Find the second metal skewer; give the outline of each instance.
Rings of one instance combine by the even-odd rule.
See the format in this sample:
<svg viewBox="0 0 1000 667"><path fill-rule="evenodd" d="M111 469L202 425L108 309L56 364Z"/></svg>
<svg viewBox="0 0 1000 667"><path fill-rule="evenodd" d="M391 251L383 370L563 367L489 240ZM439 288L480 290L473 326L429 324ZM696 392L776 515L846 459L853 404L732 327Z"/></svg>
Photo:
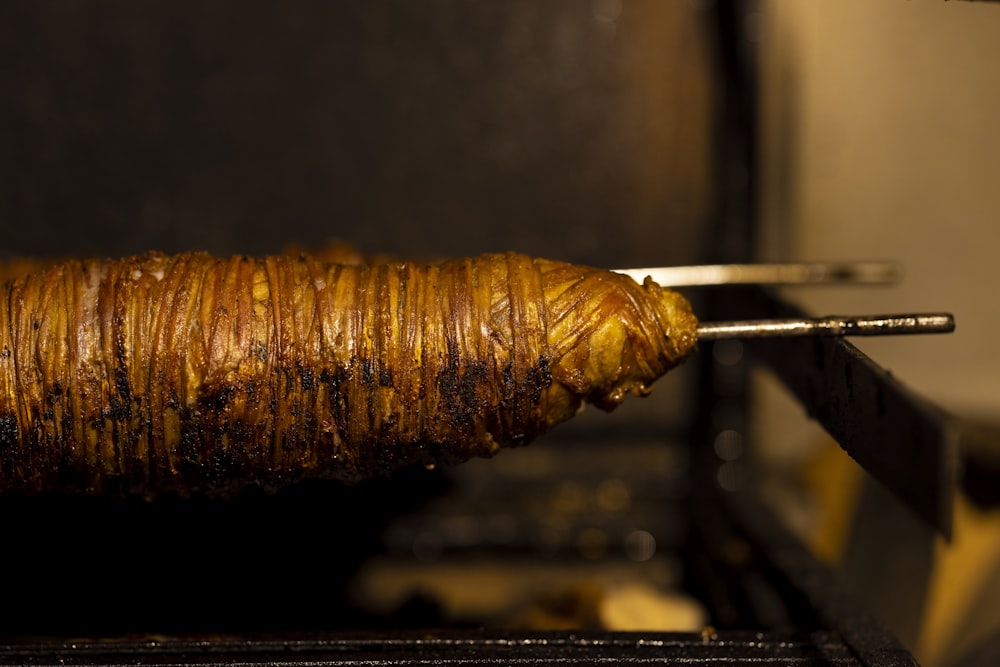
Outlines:
<svg viewBox="0 0 1000 667"><path fill-rule="evenodd" d="M825 262L779 263L702 265L620 269L615 271L630 276L641 284L648 275L661 286L674 287L748 284L771 285L801 285L852 284L885 285L898 283L902 275L902 268L899 263L891 261L876 261L856 262Z"/></svg>
<svg viewBox="0 0 1000 667"><path fill-rule="evenodd" d="M877 262L814 262L808 263L699 265L615 270L641 283L648 276L664 287L748 284L775 285L860 284L890 284L898 281L903 271L897 262L881 261ZM697 329L699 340L800 337L805 336L864 336L946 333L954 331L954 317L948 313L863 316L832 316L813 318L767 319L700 323Z"/></svg>
<svg viewBox="0 0 1000 667"><path fill-rule="evenodd" d="M699 340L713 340L743 338L773 338L807 336L862 336L939 333L949 333L955 330L954 316L947 313L861 316L833 316L814 318L770 319L699 323L697 330Z"/></svg>

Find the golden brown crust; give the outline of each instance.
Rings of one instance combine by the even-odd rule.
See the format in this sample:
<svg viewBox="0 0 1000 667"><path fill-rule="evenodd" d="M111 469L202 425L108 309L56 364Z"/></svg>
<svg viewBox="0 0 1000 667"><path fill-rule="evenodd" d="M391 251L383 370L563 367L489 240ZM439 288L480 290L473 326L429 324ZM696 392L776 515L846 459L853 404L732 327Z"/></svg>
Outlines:
<svg viewBox="0 0 1000 667"><path fill-rule="evenodd" d="M118 491L151 495L167 490L228 492L250 482L273 487L304 477L331 477L349 481L386 474L404 465L454 462L493 454L499 446L523 444L576 413L583 399L610 409L629 392L641 393L694 348L696 323L684 298L648 282L643 286L610 272L509 253L424 265L404 262L357 266L324 263L309 255L217 258L202 254L151 254L112 261L71 261L9 282L0 305L0 487L32 490L73 485L93 492Z"/></svg>

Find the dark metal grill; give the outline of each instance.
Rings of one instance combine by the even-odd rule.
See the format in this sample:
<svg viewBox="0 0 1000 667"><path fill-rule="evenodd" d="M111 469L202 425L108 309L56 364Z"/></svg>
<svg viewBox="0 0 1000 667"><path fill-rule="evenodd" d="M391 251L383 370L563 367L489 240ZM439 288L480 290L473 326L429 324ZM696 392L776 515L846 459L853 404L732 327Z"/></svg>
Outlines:
<svg viewBox="0 0 1000 667"><path fill-rule="evenodd" d="M705 638L682 635L660 634L638 637L628 634L592 634L588 635L540 634L513 637L488 633L443 633L406 634L275 640L164 640L25 644L0 650L0 664L131 665L203 665L226 664L309 665L323 664L340 665L546 665L557 664L686 665L702 663L821 666L825 667L850 666L861 664L835 633L817 632L804 635L770 635L748 632L724 633Z"/></svg>
<svg viewBox="0 0 1000 667"><path fill-rule="evenodd" d="M766 362L797 397L806 409L864 468L947 538L951 535L954 498L958 483L959 445L961 430L958 420L913 393L848 341L817 337L806 340L754 341L748 343L752 353ZM759 290L740 292L732 301L741 317L753 312L757 317L802 317L802 311Z"/></svg>

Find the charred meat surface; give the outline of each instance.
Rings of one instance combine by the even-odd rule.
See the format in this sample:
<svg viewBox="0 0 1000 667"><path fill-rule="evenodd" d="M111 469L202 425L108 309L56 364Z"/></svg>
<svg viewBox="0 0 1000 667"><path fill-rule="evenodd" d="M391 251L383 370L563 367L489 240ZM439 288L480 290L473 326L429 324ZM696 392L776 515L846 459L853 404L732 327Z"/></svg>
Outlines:
<svg viewBox="0 0 1000 667"><path fill-rule="evenodd" d="M152 253L118 260L68 261L6 282L0 307L0 485L7 489L40 490L58 488L151 495L170 490L228 493L250 483L272 488L303 478L322 477L354 481L416 464L456 463L528 441L574 415L584 400L610 410L629 393L641 394L695 348L697 323L684 298L649 281L643 285L608 271L509 253L423 264L409 262L350 265L323 262L310 255L220 258L196 253L171 256Z"/></svg>

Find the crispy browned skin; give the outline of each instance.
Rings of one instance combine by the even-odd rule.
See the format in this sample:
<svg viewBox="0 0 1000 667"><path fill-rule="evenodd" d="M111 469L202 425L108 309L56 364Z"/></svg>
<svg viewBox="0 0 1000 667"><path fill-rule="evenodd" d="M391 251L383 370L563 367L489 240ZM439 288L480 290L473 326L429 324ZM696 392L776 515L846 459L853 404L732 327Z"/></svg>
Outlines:
<svg viewBox="0 0 1000 667"><path fill-rule="evenodd" d="M7 283L0 306L0 487L33 490L70 487L95 492L155 494L168 490L230 492L250 482L272 488L301 478L327 477L350 481L385 474L411 464L451 463L493 454L501 446L522 444L574 414L585 400L609 409L630 392L640 394L695 347L696 322L685 299L648 281L644 287L616 273L514 254L487 255L431 265L388 263L369 266L330 265L308 256L214 258L205 254L147 255L112 261L70 261Z"/></svg>

